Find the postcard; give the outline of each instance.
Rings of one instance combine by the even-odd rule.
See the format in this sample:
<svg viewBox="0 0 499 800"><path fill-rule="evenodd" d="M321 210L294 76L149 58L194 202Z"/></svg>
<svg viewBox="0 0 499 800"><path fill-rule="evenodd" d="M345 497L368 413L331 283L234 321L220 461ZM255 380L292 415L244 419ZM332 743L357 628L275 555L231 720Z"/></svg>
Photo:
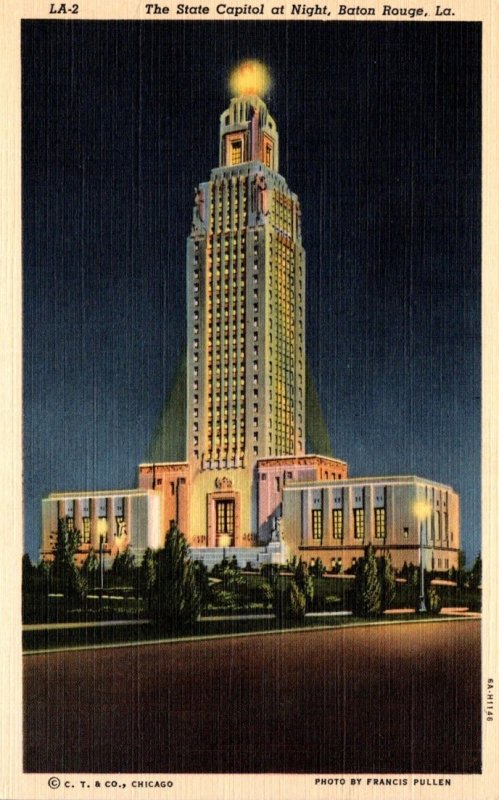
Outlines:
<svg viewBox="0 0 499 800"><path fill-rule="evenodd" d="M498 9L496 3L308 3L52 2L5 2L2 12L3 194L2 212L3 476L4 499L1 796L9 800L139 798L491 798L497 790L496 495L495 331L497 226L497 113L494 108Z"/></svg>

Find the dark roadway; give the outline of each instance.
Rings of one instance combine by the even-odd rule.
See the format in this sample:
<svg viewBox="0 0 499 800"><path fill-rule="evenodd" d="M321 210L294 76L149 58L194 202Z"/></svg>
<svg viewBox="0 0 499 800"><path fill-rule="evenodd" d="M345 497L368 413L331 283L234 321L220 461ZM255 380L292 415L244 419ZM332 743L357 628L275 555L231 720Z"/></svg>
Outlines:
<svg viewBox="0 0 499 800"><path fill-rule="evenodd" d="M305 773L394 772L472 773L480 771L480 622L472 621L401 625L320 631L36 655L24 657L25 741L25 772L126 772L145 773L220 772L224 773L295 772Z"/></svg>

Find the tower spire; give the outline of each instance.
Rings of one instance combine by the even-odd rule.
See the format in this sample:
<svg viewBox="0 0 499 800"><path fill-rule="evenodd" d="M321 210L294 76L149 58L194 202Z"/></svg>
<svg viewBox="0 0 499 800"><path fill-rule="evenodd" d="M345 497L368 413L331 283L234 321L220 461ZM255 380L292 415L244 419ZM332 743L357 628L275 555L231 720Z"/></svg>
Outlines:
<svg viewBox="0 0 499 800"><path fill-rule="evenodd" d="M254 60L247 60L236 66L231 74L229 84L233 96L228 107L220 117L220 154L219 163L220 167L230 167L249 162L258 162L270 169L278 172L278 134L275 122L270 115L263 99L271 84L270 75L264 64Z"/></svg>
<svg viewBox="0 0 499 800"><path fill-rule="evenodd" d="M279 167L278 158L278 148L279 138L276 124L270 114L264 101L258 95L242 95L231 99L229 108L224 111L220 118L220 167L233 166L248 162L258 162L270 169L277 172Z"/></svg>

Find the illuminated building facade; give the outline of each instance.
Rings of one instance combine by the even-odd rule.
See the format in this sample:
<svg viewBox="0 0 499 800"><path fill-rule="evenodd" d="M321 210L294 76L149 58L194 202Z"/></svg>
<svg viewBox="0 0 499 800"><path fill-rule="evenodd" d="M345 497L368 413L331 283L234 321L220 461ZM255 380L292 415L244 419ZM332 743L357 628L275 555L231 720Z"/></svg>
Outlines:
<svg viewBox="0 0 499 800"><path fill-rule="evenodd" d="M241 563L283 563L294 554L308 561L320 556L327 565L351 566L369 542L391 553L395 565L401 567L404 559L418 563L423 534L413 507L420 493L418 478L350 479L345 461L326 456L305 454L305 253L302 245L300 203L279 172L279 137L276 125L254 84L239 91L220 118L219 163L208 180L196 187L191 231L187 240L186 270L187 292L187 361L185 461L140 464L139 489L145 498L156 497L158 506L148 504L147 542L158 543L174 522L187 537L194 557L211 564L219 562L227 549ZM426 493L445 492L446 511L435 506L434 514L451 514L448 537L437 541L442 552L435 558L448 568L458 565L459 535L458 495L449 487L422 480ZM48 497L52 511L44 515L43 548L47 554L63 496ZM105 536L109 556L119 551L116 531L107 525ZM133 549L144 549L140 543L132 537L126 543ZM121 500L130 509L131 500Z"/></svg>
<svg viewBox="0 0 499 800"><path fill-rule="evenodd" d="M219 166L213 169L209 180L196 188L191 232L187 242L187 453L189 500L183 527L194 547L248 547L269 543L280 508L280 498L268 507L266 520L259 513L259 465L262 459L303 458L305 443L305 255L301 240L301 214L298 199L279 172L279 139L277 127L262 99L255 94L244 94L233 99L220 118ZM171 465L140 465L140 485L144 488L158 488L152 472L164 471L165 486L172 486ZM346 464L332 460L329 472L346 476ZM176 515L164 519L168 524Z"/></svg>
<svg viewBox="0 0 499 800"><path fill-rule="evenodd" d="M298 482L286 487L283 497L283 533L291 551L309 563L320 557L326 568L339 571L352 568L364 554L365 545L371 543L379 555L389 553L394 568L401 569L405 563L420 564L422 557L426 570L445 571L458 567L458 553L460 542L460 520L459 497L451 487L414 476L386 476L343 480L333 483L326 481Z"/></svg>
<svg viewBox="0 0 499 800"><path fill-rule="evenodd" d="M165 537L161 535L160 516L160 498L156 492L135 489L89 492L52 493L42 500L42 535L41 554L43 559L51 560L57 535L59 519L63 519L69 531L77 530L80 534L80 544L76 561L81 565L91 551L98 552L102 546L103 557L109 565L110 560L130 547L139 561L148 547L156 549L162 546Z"/></svg>

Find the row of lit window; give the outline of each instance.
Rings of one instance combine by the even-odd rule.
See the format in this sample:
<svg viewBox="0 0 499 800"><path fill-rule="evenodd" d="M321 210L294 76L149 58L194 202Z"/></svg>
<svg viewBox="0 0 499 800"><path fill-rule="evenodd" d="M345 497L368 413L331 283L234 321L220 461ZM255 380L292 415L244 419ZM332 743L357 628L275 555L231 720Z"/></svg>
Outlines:
<svg viewBox="0 0 499 800"><path fill-rule="evenodd" d="M278 228L283 232L288 233L292 233L292 216L289 211L284 209L277 203L274 207L274 225Z"/></svg>
<svg viewBox="0 0 499 800"><path fill-rule="evenodd" d="M237 396L234 390L237 387L233 387L233 393L229 396L225 392L222 401L222 395L219 389L217 388L214 394L211 386L210 388L208 398L208 406L216 409L220 407L228 408L230 398L230 403L233 409L235 409L237 405L237 400L239 395L239 405L244 406L245 397L244 388L244 384L238 384L238 389L240 388L239 394Z"/></svg>
<svg viewBox="0 0 499 800"><path fill-rule="evenodd" d="M88 515L81 518L81 524L80 539L81 543L86 544L91 543L91 519ZM115 531L115 536L119 537L126 534L126 523L123 515L119 515L115 517L116 526ZM98 533L101 535L107 535L108 526L107 517L101 515L98 519ZM66 520L66 524L68 532L72 532L75 530L73 517L67 515Z"/></svg>
<svg viewBox="0 0 499 800"><path fill-rule="evenodd" d="M235 413L238 405L242 406L245 399L245 395L241 392L238 397L234 391L231 396L224 395L223 403L219 394L213 395L209 394L208 417L208 422L211 423L213 416L220 418L223 412L224 419L228 417L229 404L231 408L231 414ZM237 418L241 427L245 427L245 422L244 417L240 418L239 415ZM215 402L213 402L213 397L215 397Z"/></svg>
<svg viewBox="0 0 499 800"><path fill-rule="evenodd" d="M215 230L221 234L224 221L232 227L238 225L240 216L244 225L247 221L247 203L246 192L244 189L241 194L241 201L237 198L238 192L227 192L227 189L224 196L220 197L220 191L217 196L212 197L212 208L213 210L211 222L211 230Z"/></svg>
<svg viewBox="0 0 499 800"><path fill-rule="evenodd" d="M245 385L245 381L237 380L234 376L229 385L229 376L225 376L224 384L225 394L232 399L233 405L236 401L236 395L235 393L237 387L243 391ZM209 395L210 399L213 395L215 391L215 397L221 397L222 383L219 375L214 383L210 378ZM231 385L232 389L232 395L227 392Z"/></svg>
<svg viewBox="0 0 499 800"><path fill-rule="evenodd" d="M384 507L374 508L375 516L374 514L375 529L374 534L375 538L386 538L386 510ZM365 536L365 510L362 508L353 509L354 533L354 537L362 540ZM323 513L322 509L312 509L312 539L323 539ZM332 530L334 538L343 538L344 523L343 509L333 509L332 516Z"/></svg>
<svg viewBox="0 0 499 800"><path fill-rule="evenodd" d="M244 367L244 351L242 348L239 353L239 362L237 358L238 351L234 349L230 354L228 350L221 351L217 351L214 360L216 372L219 375L223 361L224 370L229 368L229 364L233 370L234 366L238 364L240 369ZM213 367L213 359L210 354L208 361L209 376L211 379Z"/></svg>
<svg viewBox="0 0 499 800"><path fill-rule="evenodd" d="M217 363L214 372L211 364L208 368L208 376L210 380L212 380L214 373L218 380L223 375L226 380L227 380L230 374L233 378L237 376L244 364L237 364L232 361L232 365L230 369L228 364L224 364L224 367L222 371L220 363Z"/></svg>
<svg viewBox="0 0 499 800"><path fill-rule="evenodd" d="M223 305L227 311L230 304L230 300L232 300L232 307L234 308L239 300L243 304L246 299L246 294L245 287L241 287L236 285L230 288L227 286L223 291L216 289L208 294L209 310L212 311L214 307L219 310ZM258 297L254 295L254 300Z"/></svg>
<svg viewBox="0 0 499 800"><path fill-rule="evenodd" d="M215 299L215 302L210 302L208 309L209 318L212 323L214 318L215 321L221 324L222 316L221 311L224 310L224 320L225 324L232 322L233 325L236 325L236 320L239 320L239 328L241 316L244 312L244 297L239 298L241 302L238 304L238 299L235 293L233 298L226 296L222 298L219 297ZM229 300L232 299L232 304Z"/></svg>
<svg viewBox="0 0 499 800"><path fill-rule="evenodd" d="M287 436L294 435L294 425L292 419L283 419L281 418L278 422L275 418L273 421L273 430L276 436ZM301 428L299 434L301 437Z"/></svg>
<svg viewBox="0 0 499 800"><path fill-rule="evenodd" d="M210 303L213 297L222 298L231 294L237 295L243 300L246 296L246 282L243 276L242 278L230 281L230 277L226 273L223 284L218 277L215 283L210 283L210 287L207 293L207 298Z"/></svg>
<svg viewBox="0 0 499 800"><path fill-rule="evenodd" d="M218 365L216 368L215 375L215 383L217 390L220 390L221 382L223 376L226 387L230 378L232 385L237 384L238 387L245 387L245 379L244 375L240 375L240 369L236 365L231 368L230 373L227 365L224 368L223 373ZM210 367L208 370L208 380L211 385L214 379L213 371Z"/></svg>
<svg viewBox="0 0 499 800"><path fill-rule="evenodd" d="M227 233L222 236L211 235L207 244L207 256L210 261L213 255L220 259L222 251L230 251L231 247L234 255L239 246L240 246L241 253L244 257L246 245L246 237L244 232L235 232L231 234Z"/></svg>
<svg viewBox="0 0 499 800"><path fill-rule="evenodd" d="M246 443L246 439L242 436L239 441L234 438L230 440L219 437L215 439L210 439L208 442L208 450L211 452L216 449L221 449L228 450L229 448L232 450L244 450Z"/></svg>
<svg viewBox="0 0 499 800"><path fill-rule="evenodd" d="M215 425L214 429L207 432L207 440L209 448L213 447L215 440L218 445L222 442L228 443L229 439L233 442L239 442L240 444L244 444L246 437L246 432L244 428L241 429L225 422L224 426L221 424Z"/></svg>
<svg viewBox="0 0 499 800"><path fill-rule="evenodd" d="M272 252L270 255L271 265L273 268L270 274L277 285L283 290L286 286L293 290L302 287L302 271L301 262L297 264L293 256L285 257L278 254L272 259Z"/></svg>
<svg viewBox="0 0 499 800"><path fill-rule="evenodd" d="M222 315L218 309L214 318L211 309L209 312L209 317L208 334L211 339L213 336L213 326L215 326L215 332L216 336L221 336L225 338L232 334L232 338L237 338L244 335L245 330L246 318L243 307L238 309L233 308L231 313Z"/></svg>
<svg viewBox="0 0 499 800"><path fill-rule="evenodd" d="M292 404L286 404L278 399L277 404L276 412L274 418L275 425L279 426L283 424L290 425L294 417L293 412Z"/></svg>
<svg viewBox="0 0 499 800"><path fill-rule="evenodd" d="M279 281L277 285L277 294L276 298L278 303L282 305L287 304L292 304L294 309L295 299L300 305L302 302L302 295L300 291L295 298L295 291L293 286L290 286L286 283ZM272 288L269 288L269 300L273 299L273 292Z"/></svg>
<svg viewBox="0 0 499 800"><path fill-rule="evenodd" d="M217 404L214 408L211 404L208 409L208 424L211 424L214 417L219 421L222 416L222 406ZM223 410L223 417L226 421L228 418L228 409L229 403L224 401ZM237 408L237 397L233 393L231 400L232 412ZM245 396L242 392L239 397L239 406L244 407ZM241 429L245 427L245 422L244 418L238 418Z"/></svg>
<svg viewBox="0 0 499 800"><path fill-rule="evenodd" d="M239 442L234 435L233 437L229 438L223 438L219 437L215 439L208 438L208 450L212 450L215 448L220 448L222 447L226 449L230 447L234 449L238 446L244 449L245 441L244 437L240 438Z"/></svg>
<svg viewBox="0 0 499 800"><path fill-rule="evenodd" d="M237 251L235 242L231 260L230 256L230 252L226 252L224 257L223 272L225 276L228 269L232 267L231 271L234 276L239 272L243 278L246 271L246 259L244 250ZM207 260L207 274L210 284L214 273L218 277L222 271L222 261L221 256L217 254L216 259L212 261L211 253L208 251Z"/></svg>
<svg viewBox="0 0 499 800"><path fill-rule="evenodd" d="M245 423L237 413L237 409L234 403L230 416L227 412L227 409L223 408L225 413L222 414L219 406L215 407L214 415L211 416L207 424L207 431L209 435L212 435L214 431L228 430L230 428L239 430L243 435L245 431Z"/></svg>
<svg viewBox="0 0 499 800"><path fill-rule="evenodd" d="M222 425L236 427L244 433L246 425L243 417L237 413L238 409L237 403L234 397L231 403L230 412L229 411L229 405L222 405L220 400L211 406L212 413L207 423L207 430L211 431L214 425L218 429ZM242 397L240 405L244 407L244 397Z"/></svg>
<svg viewBox="0 0 499 800"><path fill-rule="evenodd" d="M245 421L236 412L237 410L234 406L231 410L230 416L227 412L227 409L224 409L225 413L223 415L218 408L215 414L215 418L210 418L207 424L207 430L211 435L214 430L219 431L224 431L228 434L229 428L235 431L236 429L240 431L244 434L245 430Z"/></svg>

